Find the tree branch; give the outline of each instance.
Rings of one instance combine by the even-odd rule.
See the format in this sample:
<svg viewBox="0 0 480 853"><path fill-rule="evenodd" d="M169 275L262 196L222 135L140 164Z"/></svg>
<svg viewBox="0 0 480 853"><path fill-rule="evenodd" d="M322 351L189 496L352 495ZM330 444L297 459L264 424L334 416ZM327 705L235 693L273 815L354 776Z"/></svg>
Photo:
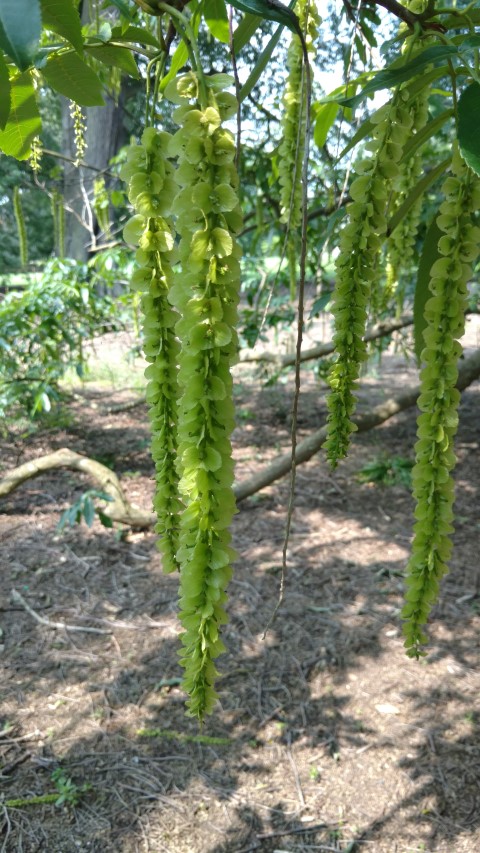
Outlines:
<svg viewBox="0 0 480 853"><path fill-rule="evenodd" d="M395 0L362 0L370 5L381 6L401 20L405 22L412 29L417 22L421 23L423 19L423 14L421 15L415 14Z"/></svg>
<svg viewBox="0 0 480 853"><path fill-rule="evenodd" d="M390 398L366 413L357 415L353 420L357 426L359 432L367 431L384 422L400 412L415 405L420 392L420 386L417 385L396 397ZM289 472L291 464L291 453L286 453L278 457L264 469L248 479L237 484L234 489L237 502L259 491L284 476ZM320 450L326 438L327 428L324 426L298 444L296 451L296 465L300 464L308 460ZM479 350L459 364L459 375L456 388L463 390L475 380L480 377L480 350Z"/></svg>
<svg viewBox="0 0 480 853"><path fill-rule="evenodd" d="M117 475L106 466L95 460L84 456L66 447L49 454L39 457L16 468L0 481L0 497L5 497L26 481L50 470L62 468L77 470L90 476L112 500L105 509L103 513L116 522L127 524L134 528L147 528L153 525L157 519L153 513L149 513L130 504L125 495Z"/></svg>
<svg viewBox="0 0 480 853"><path fill-rule="evenodd" d="M412 29L418 24L425 29L434 29L443 32L447 30L439 23L433 22L430 20L435 14L435 0L429 0L426 7L423 12L417 14L412 12L396 0L362 0L370 5L381 6L404 22Z"/></svg>
<svg viewBox="0 0 480 853"><path fill-rule="evenodd" d="M390 334L395 331L413 324L413 315L402 315L401 317L393 320L382 322L373 327L370 331L365 334L364 340L368 342ZM267 352L256 355L247 355L240 359L241 363L260 362L270 362L275 364L281 369L295 364L295 355L290 353L282 356L277 355L274 353ZM333 342L327 342L315 346L302 352L301 357L301 362L327 356L335 351L335 346Z"/></svg>

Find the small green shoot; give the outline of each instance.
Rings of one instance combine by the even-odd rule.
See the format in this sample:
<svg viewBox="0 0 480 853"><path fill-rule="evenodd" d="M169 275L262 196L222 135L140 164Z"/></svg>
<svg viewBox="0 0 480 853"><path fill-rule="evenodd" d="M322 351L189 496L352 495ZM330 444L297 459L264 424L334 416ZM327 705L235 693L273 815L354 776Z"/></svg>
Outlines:
<svg viewBox="0 0 480 853"><path fill-rule="evenodd" d="M59 767L51 774L51 778L54 783L58 793L55 805L59 807L67 804L72 806L77 805L83 794L90 790L91 786L88 782L79 786L66 774L63 768Z"/></svg>
<svg viewBox="0 0 480 853"><path fill-rule="evenodd" d="M139 737L174 739L180 741L216 745L231 745L231 738L218 737L203 735L190 735L175 731L156 729L143 728L136 731Z"/></svg>
<svg viewBox="0 0 480 853"><path fill-rule="evenodd" d="M96 514L104 527L113 528L113 521L106 515L104 511L95 505L94 500L95 499L107 502L113 502L113 498L104 492L92 489L85 492L66 510L62 514L59 522L57 526L57 531L62 532L67 525L71 527L82 522L83 519L89 528L91 527Z"/></svg>
<svg viewBox="0 0 480 853"><path fill-rule="evenodd" d="M51 778L56 788L56 793L20 798L14 798L5 800L2 804L5 808L23 808L37 805L52 804L58 807L68 805L73 806L77 805L84 793L91 789L91 785L87 782L80 786L75 783L65 772L63 768L59 767L51 773Z"/></svg>
<svg viewBox="0 0 480 853"><path fill-rule="evenodd" d="M411 485L411 472L415 461L400 456L388 457L383 457L379 456L361 468L357 475L358 479L362 482L368 482L383 486L389 486L400 485L410 489Z"/></svg>

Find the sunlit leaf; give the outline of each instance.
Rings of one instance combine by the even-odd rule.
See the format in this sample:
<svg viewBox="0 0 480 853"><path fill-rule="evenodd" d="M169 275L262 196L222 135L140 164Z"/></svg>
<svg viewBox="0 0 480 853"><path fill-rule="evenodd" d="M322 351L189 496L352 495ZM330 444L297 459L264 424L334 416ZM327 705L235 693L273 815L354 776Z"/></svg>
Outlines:
<svg viewBox="0 0 480 853"><path fill-rule="evenodd" d="M112 30L112 40L123 42L135 42L160 48L161 46L159 41L147 29L137 26L130 25L125 30L121 27L114 27Z"/></svg>
<svg viewBox="0 0 480 853"><path fill-rule="evenodd" d="M85 106L102 106L104 102L102 95L102 85L100 80L93 70L73 51L69 51L52 56L42 70L43 77L53 89L78 104Z"/></svg>
<svg viewBox="0 0 480 853"><path fill-rule="evenodd" d="M30 153L31 142L35 136L39 135L41 128L41 120L37 105L34 88L32 84L30 72L25 72L11 81L11 106L8 120L4 128L0 133L0 149L6 154L21 160L26 159Z"/></svg>
<svg viewBox="0 0 480 853"><path fill-rule="evenodd" d="M134 58L130 50L126 48L106 44L97 46L89 46L85 48L85 51L94 58L108 66L117 67L123 70L130 76L137 79L141 76Z"/></svg>
<svg viewBox="0 0 480 853"><path fill-rule="evenodd" d="M0 129L4 129L10 112L11 98L11 92L8 68L2 55L0 53Z"/></svg>
<svg viewBox="0 0 480 853"><path fill-rule="evenodd" d="M48 29L60 35L71 43L77 51L81 51L83 46L83 42L80 17L76 7L71 0L40 0L43 24Z"/></svg>
<svg viewBox="0 0 480 853"><path fill-rule="evenodd" d="M325 144L329 131L335 120L339 110L339 105L334 103L319 105L316 110L313 137L314 135L314 140L319 149L322 149Z"/></svg>
<svg viewBox="0 0 480 853"><path fill-rule="evenodd" d="M229 27L226 6L224 0L205 0L204 7L204 16L208 27L214 38L224 43L229 43Z"/></svg>

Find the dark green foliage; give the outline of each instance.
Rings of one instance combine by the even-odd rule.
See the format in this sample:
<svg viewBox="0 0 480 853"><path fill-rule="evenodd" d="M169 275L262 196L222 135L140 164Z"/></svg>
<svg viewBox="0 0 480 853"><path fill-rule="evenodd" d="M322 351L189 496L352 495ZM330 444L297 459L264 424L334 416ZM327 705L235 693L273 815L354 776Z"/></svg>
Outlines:
<svg viewBox="0 0 480 853"><path fill-rule="evenodd" d="M358 479L362 482L374 483L379 485L386 486L401 485L409 489L411 483L411 473L414 463L412 460L400 456L388 457L384 457L380 456L363 466L358 473Z"/></svg>
<svg viewBox="0 0 480 853"><path fill-rule="evenodd" d="M71 261L52 260L47 265L43 274L26 275L19 284L4 278L6 293L0 304L0 413L3 417L24 411L32 417L41 412L49 412L61 395L59 383L68 368L74 368L80 377L84 369L83 345L101 330L121 327L112 309L113 303L110 298L94 296L95 278L88 266Z"/></svg>
<svg viewBox="0 0 480 853"><path fill-rule="evenodd" d="M92 489L85 492L66 510L62 514L57 527L58 532L62 532L67 525L71 527L84 521L91 528L96 515L104 527L111 528L113 525L112 520L106 515L104 511L97 506L94 500L100 500L106 502L112 502L113 498L104 492Z"/></svg>

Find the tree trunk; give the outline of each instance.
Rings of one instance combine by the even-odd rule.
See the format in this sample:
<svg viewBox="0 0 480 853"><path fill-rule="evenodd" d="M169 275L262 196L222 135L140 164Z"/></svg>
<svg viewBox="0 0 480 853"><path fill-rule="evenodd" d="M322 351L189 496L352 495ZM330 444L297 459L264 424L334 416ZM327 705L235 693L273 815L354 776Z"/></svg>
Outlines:
<svg viewBox="0 0 480 853"><path fill-rule="evenodd" d="M63 191L66 210L65 255L81 262L87 261L96 245L99 232L96 218L93 208L94 180L107 170L109 161L118 151L125 141L125 135L122 124L123 92L121 90L117 103L110 95L105 94L105 107L86 107L86 140L87 146L83 160L87 166L75 166L73 162L66 162L64 169L64 186ZM73 123L70 114L70 103L66 98L62 98L62 130L63 138L62 149L67 157L75 160L75 155Z"/></svg>
<svg viewBox="0 0 480 853"><path fill-rule="evenodd" d="M87 262L96 246L99 229L93 208L94 182L107 168L110 160L127 140L123 124L124 89L122 84L117 100L106 91L104 95L105 105L100 107L86 107L82 111L86 119L86 149L83 159L86 166L77 166L67 161L64 170L63 192L66 210L65 255L81 262ZM62 152L74 161L76 157L73 123L70 114L70 100L62 97L61 101L62 117ZM82 24L88 24L90 3L83 3L82 14ZM112 25L118 16L112 9Z"/></svg>

